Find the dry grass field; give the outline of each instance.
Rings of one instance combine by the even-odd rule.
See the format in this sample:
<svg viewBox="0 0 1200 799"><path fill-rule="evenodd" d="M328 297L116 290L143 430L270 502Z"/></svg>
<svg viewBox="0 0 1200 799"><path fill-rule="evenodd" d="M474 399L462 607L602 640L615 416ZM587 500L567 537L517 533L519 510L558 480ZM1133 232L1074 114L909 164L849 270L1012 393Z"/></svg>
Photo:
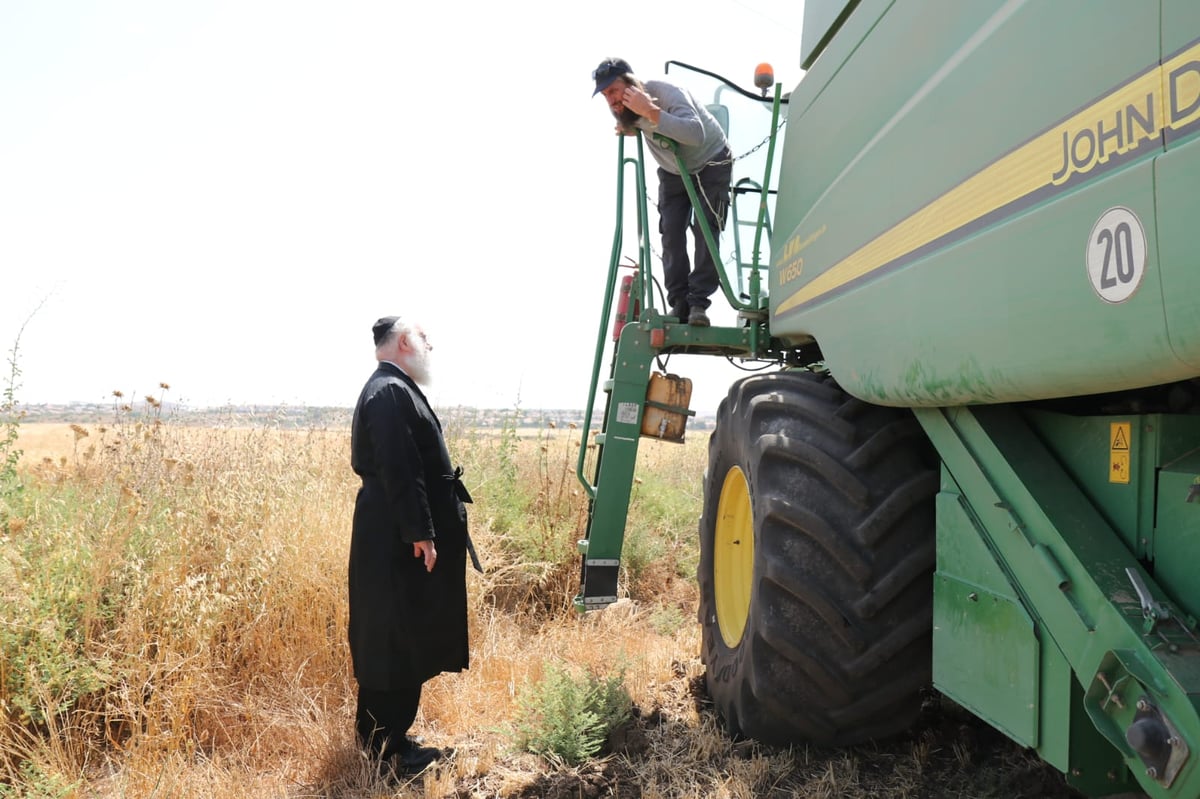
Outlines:
<svg viewBox="0 0 1200 799"><path fill-rule="evenodd" d="M354 690L346 641L346 559L356 479L348 467L348 430L194 429L147 416L120 415L107 426L22 425L21 490L0 494L0 797L209 798L392 797L704 797L725 798L1073 797L1055 772L933 693L921 724L902 740L837 751L769 748L728 738L706 701L695 612L696 524L706 452L704 436L691 436L685 445L644 442L631 511L620 604L580 618L570 606L579 573L575 542L583 534L587 504L574 476L579 431L543 431L532 438L505 431L448 430L450 447L476 500L471 508L473 535L488 572L470 575L472 667L428 682L414 732L436 745L454 748L454 758L405 783L382 780L352 745ZM520 750L515 733L530 687L552 670L618 680L632 700L633 714L597 755L574 764Z"/></svg>

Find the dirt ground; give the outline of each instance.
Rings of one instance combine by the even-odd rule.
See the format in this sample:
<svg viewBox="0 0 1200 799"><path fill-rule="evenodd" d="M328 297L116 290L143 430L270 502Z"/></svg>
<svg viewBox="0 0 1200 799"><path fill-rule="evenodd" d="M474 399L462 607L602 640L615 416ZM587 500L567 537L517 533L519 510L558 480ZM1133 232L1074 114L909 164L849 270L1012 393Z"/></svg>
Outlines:
<svg viewBox="0 0 1200 799"><path fill-rule="evenodd" d="M930 695L923 718L906 736L881 744L833 750L810 747L783 749L765 747L753 741L734 742L729 748L723 771L736 772L738 760L764 759L771 765L751 795L756 799L996 799L1086 799L1068 786L1060 773L983 722L941 698ZM541 775L510 796L516 799L642 799L656 737L672 735L671 712L636 708L633 720L610 740L611 755L574 769L560 769ZM688 698L703 714L712 714L702 677L690 681ZM742 795L697 785L694 793L672 795L701 797ZM456 797L470 799L479 796L479 786L462 784Z"/></svg>

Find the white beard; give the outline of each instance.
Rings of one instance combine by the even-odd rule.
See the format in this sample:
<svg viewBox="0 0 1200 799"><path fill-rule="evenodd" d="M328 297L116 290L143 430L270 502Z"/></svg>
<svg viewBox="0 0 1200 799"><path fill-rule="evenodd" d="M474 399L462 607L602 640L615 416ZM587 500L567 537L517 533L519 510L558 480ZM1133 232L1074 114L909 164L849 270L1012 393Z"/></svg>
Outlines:
<svg viewBox="0 0 1200 799"><path fill-rule="evenodd" d="M430 386L432 379L431 374L430 351L421 345L409 351L408 356L400 366L413 381L422 386Z"/></svg>

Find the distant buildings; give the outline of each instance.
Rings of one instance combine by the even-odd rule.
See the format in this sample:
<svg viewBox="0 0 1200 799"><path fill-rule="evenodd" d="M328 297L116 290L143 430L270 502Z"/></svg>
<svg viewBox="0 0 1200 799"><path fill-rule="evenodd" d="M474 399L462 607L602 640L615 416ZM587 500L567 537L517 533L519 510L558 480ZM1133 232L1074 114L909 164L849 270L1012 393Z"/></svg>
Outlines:
<svg viewBox="0 0 1200 799"><path fill-rule="evenodd" d="M327 407L241 405L195 408L164 401L158 408L142 400L124 404L75 402L63 404L19 405L17 410L24 413L21 422L100 424L159 418L175 424L223 427L262 426L301 429L350 427L352 408ZM436 409L444 425L465 428L488 429L566 429L583 427L583 411L574 409L481 409L462 406ZM712 416L698 416L688 420L687 429L694 431L712 429ZM596 410L590 428L599 429L602 419L602 410Z"/></svg>

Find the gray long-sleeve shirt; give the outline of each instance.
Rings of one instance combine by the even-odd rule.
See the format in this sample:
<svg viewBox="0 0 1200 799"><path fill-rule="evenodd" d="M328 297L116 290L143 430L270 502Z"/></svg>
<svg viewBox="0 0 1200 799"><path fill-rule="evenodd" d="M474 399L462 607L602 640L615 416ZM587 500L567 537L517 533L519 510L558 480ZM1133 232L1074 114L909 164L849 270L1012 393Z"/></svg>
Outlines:
<svg viewBox="0 0 1200 799"><path fill-rule="evenodd" d="M674 153L654 141L654 131L679 143L678 151L689 173L694 174L720 153L727 143L724 132L716 118L686 90L663 81L651 80L645 82L645 89L661 110L659 123L655 128L647 118L640 117L635 124L645 133L644 139L652 155L663 169L673 174L680 174Z"/></svg>

